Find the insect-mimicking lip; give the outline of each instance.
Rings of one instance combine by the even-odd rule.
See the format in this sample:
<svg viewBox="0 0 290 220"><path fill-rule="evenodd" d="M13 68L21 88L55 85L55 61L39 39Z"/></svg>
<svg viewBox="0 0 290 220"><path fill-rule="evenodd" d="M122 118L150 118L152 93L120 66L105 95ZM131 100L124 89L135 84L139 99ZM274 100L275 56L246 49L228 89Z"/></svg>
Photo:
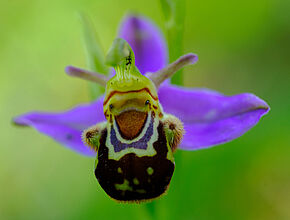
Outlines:
<svg viewBox="0 0 290 220"><path fill-rule="evenodd" d="M167 158L168 150L166 143L166 137L163 129L163 125L160 123L158 127L158 140L152 144L156 152L155 156L142 156L140 157L133 153L126 154L118 160L110 159L108 157L108 148L106 145L107 130L103 131L100 143L100 147L98 151L98 162L95 171L95 175L101 186L110 197L119 201L132 202L136 202L144 201L156 198L165 193L168 187L174 171L174 162Z"/></svg>

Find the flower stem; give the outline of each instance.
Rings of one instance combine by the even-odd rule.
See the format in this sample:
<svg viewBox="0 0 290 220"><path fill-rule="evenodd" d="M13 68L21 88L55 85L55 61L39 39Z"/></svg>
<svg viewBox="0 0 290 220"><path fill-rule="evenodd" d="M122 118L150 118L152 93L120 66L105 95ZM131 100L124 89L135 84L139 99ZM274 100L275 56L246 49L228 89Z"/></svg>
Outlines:
<svg viewBox="0 0 290 220"><path fill-rule="evenodd" d="M185 4L185 0L160 0L161 4L161 6L165 19L166 28L167 34L167 38L169 50L169 61L172 62L176 60L182 55L183 51L183 36L184 26ZM171 84L182 85L183 83L183 77L182 70L179 70L171 79Z"/></svg>

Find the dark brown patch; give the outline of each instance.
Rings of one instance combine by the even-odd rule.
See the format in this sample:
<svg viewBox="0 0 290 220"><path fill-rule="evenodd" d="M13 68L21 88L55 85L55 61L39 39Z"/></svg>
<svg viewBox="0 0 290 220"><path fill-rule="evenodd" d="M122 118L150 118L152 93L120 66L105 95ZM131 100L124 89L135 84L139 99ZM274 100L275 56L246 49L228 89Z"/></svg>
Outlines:
<svg viewBox="0 0 290 220"><path fill-rule="evenodd" d="M116 120L120 133L123 138L131 140L138 136L141 133L147 118L148 113L144 112L143 112L132 110L128 111L127 111L117 116L116 115Z"/></svg>
<svg viewBox="0 0 290 220"><path fill-rule="evenodd" d="M89 131L87 132L86 133L86 138L89 139L93 137L93 133Z"/></svg>
<svg viewBox="0 0 290 220"><path fill-rule="evenodd" d="M174 130L175 129L175 125L172 123L169 125L169 129Z"/></svg>
<svg viewBox="0 0 290 220"><path fill-rule="evenodd" d="M136 201L149 200L158 197L164 193L167 189L174 171L174 163L166 158L168 150L166 144L166 139L162 124L160 122L158 129L159 138L153 145L153 146L157 153L154 157L147 156L139 157L132 153L124 155L119 161L108 159L108 148L105 146L107 134L106 129L103 133L100 142L100 146L98 154L98 163L95 171L95 175L104 191L112 198L121 201ZM116 184L123 184L126 179L130 188L129 190L120 190L116 189ZM147 170L150 166L153 170L150 176ZM121 168L122 173L118 172ZM135 177L138 181L137 185L136 182Z"/></svg>

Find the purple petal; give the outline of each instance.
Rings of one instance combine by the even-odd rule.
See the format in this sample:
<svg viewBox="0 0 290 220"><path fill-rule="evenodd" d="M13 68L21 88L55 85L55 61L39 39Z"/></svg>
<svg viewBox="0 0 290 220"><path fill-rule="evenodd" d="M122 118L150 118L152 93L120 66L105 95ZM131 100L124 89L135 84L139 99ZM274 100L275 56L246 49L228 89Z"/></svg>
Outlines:
<svg viewBox="0 0 290 220"><path fill-rule="evenodd" d="M105 120L103 112L103 97L90 104L82 105L76 107L68 111L59 113L49 113L31 112L14 118L14 122L18 125L35 127L34 128L40 132L51 137L56 141L77 152L83 154L87 156L95 156L95 152L93 151L82 143L81 135L83 130L97 123Z"/></svg>
<svg viewBox="0 0 290 220"><path fill-rule="evenodd" d="M180 118L184 122L186 132L180 148L187 150L193 150L205 148L227 142L239 137L242 135L255 125L256 125L260 118L269 111L269 107L266 102L265 102L256 96L248 93L231 96L225 96L217 92L204 89L188 89L170 85L164 85L159 90L159 98L165 112L172 114Z"/></svg>
<svg viewBox="0 0 290 220"><path fill-rule="evenodd" d="M133 50L135 54L136 66L138 67L142 74L144 74L147 72L155 72L160 69L164 67L168 62L167 51L167 47L164 38L159 30L152 22L145 18L141 16L127 16L121 24L119 32L119 37L123 38L129 43Z"/></svg>

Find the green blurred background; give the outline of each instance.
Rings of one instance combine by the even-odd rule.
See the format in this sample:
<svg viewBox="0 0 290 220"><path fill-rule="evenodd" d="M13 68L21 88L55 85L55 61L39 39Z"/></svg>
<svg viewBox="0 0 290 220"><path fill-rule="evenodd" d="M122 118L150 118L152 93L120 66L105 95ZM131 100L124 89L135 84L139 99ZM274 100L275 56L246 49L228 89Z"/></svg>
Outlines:
<svg viewBox="0 0 290 220"><path fill-rule="evenodd" d="M237 140L214 148L193 152L178 152L180 158L168 194L156 202L156 216L161 219L290 219L290 71L289 53L290 49L290 0L266 0L220 1L208 0L206 1L187 1L184 40L184 52L193 52L199 55L199 64L185 68L186 87L207 87L231 95L244 92L252 92L267 101L271 107L270 113L252 130ZM91 14L106 52L116 35L119 21L129 11L140 13L152 18L164 32L164 20L159 2L154 0L141 1L127 0L120 1L84 0L20 0L8 1L0 0L0 117L1 121L0 176L0 219L150 219L145 205L129 205L119 204L108 198L95 179L93 172L94 159L81 156L63 147L32 129L14 127L11 122L12 117L31 110L58 111L70 108L77 104L89 101L87 82L71 78L64 74L64 67L69 64L85 67L85 55L81 38L81 30L77 12L81 11Z"/></svg>

